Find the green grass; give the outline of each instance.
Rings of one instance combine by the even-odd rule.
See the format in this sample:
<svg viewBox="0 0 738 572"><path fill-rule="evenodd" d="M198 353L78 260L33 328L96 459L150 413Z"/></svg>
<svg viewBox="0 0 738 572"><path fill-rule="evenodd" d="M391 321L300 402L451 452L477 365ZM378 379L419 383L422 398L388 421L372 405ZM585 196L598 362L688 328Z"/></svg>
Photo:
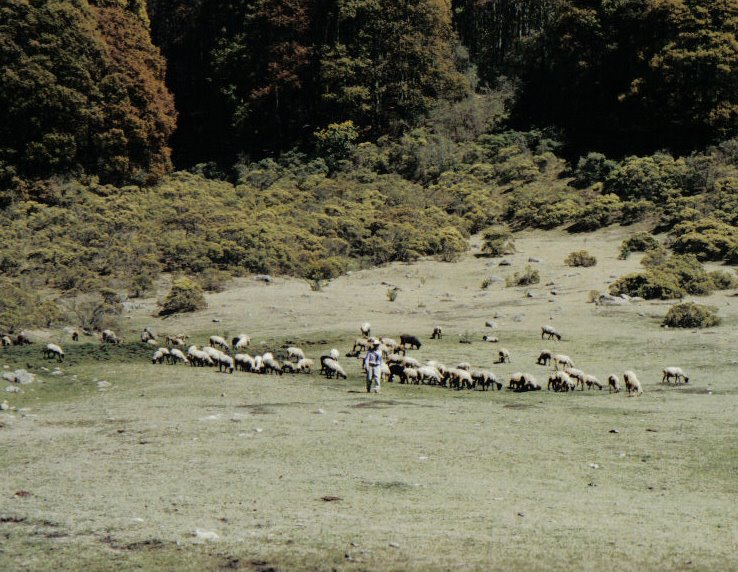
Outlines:
<svg viewBox="0 0 738 572"><path fill-rule="evenodd" d="M605 379L608 373L636 369L646 392L637 399L593 390L569 394L453 391L434 387L385 384L379 396L367 396L357 361L342 357L350 378L343 382L315 376L224 375L205 369L149 364L151 348L133 343L117 347L65 343L64 376L49 376L38 345L1 352L0 364L15 368L31 364L44 382L5 396L18 411L0 413L0 531L0 569L29 570L237 569L446 570L450 569L507 570L727 570L737 568L738 479L738 397L730 326L722 325L711 333L664 330L651 315L664 314L667 307L658 303L602 312L584 300L592 286L576 276L553 305L542 295L520 305L520 294L494 284L492 298L474 298L482 269L470 260L458 265L400 266L329 285L327 292L302 295L296 282L262 289L246 285L210 299L212 310L224 319L214 328L209 313L156 324L161 329L189 331L200 345L210 333L245 329L255 338L253 351L275 350L289 337L315 358L332 346L347 352L362 320L355 306L382 299L384 290L375 286L386 274L402 285L406 300L378 306L370 316L375 333L419 332L424 345L414 356L490 367L505 381L514 370L532 372L544 386L548 369L534 364L542 347L571 354L578 366ZM459 334L470 330L481 341L484 319L499 311L499 344L459 344ZM692 375L689 385L661 385L660 370L666 365L681 365ZM541 341L539 327L552 313L565 338L560 342ZM457 318L435 300L448 290L455 298ZM218 532L218 542L200 542L192 535L197 528ZM518 240L521 257L541 252L542 244ZM492 365L500 346L511 349L512 364ZM599 255L598 272L613 272L606 261L591 240L586 247ZM444 340L429 341L431 323L444 324ZM124 337L135 340L135 329L152 319L139 314ZM542 266L542 283L559 276L561 268ZM416 291L400 281L415 283L427 271L429 281ZM433 314L408 312L423 300ZM527 316L519 323L508 318L522 309ZM113 386L98 392L96 381L108 380ZM558 249L582 247L567 238ZM564 259L543 251L546 260Z"/></svg>

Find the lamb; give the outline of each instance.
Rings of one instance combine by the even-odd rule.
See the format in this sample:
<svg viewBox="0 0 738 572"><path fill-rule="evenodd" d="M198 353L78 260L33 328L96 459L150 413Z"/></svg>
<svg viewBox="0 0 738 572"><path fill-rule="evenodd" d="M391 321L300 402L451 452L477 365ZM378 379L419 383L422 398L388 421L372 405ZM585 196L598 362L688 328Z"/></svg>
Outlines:
<svg viewBox="0 0 738 572"><path fill-rule="evenodd" d="M115 332L109 329L107 329L102 331L102 343L109 343L118 345L122 342L117 336Z"/></svg>
<svg viewBox="0 0 738 572"><path fill-rule="evenodd" d="M490 343L497 343L499 342L499 338L495 336L487 335L482 336L482 341Z"/></svg>
<svg viewBox="0 0 738 572"><path fill-rule="evenodd" d="M608 393L615 391L614 392L616 393L620 391L618 375L612 374L608 377Z"/></svg>
<svg viewBox="0 0 738 572"><path fill-rule="evenodd" d="M305 356L303 350L297 347L288 347L286 351L289 359L297 362L302 359L305 359Z"/></svg>
<svg viewBox="0 0 738 572"><path fill-rule="evenodd" d="M624 372L624 382L626 387L626 391L629 397L633 395L640 396L643 392L641 385L635 373L629 370Z"/></svg>
<svg viewBox="0 0 738 572"><path fill-rule="evenodd" d="M435 326L433 329L432 336L431 334L431 339L442 339L442 328L439 326Z"/></svg>
<svg viewBox="0 0 738 572"><path fill-rule="evenodd" d="M246 348L250 345L251 339L247 334L242 333L232 338L232 347L234 351Z"/></svg>
<svg viewBox="0 0 738 572"><path fill-rule="evenodd" d="M61 363L64 359L64 352L60 346L56 344L48 343L43 351L44 356L47 358L56 358Z"/></svg>
<svg viewBox="0 0 738 572"><path fill-rule="evenodd" d="M209 337L209 345L212 347L219 347L224 351L228 351L229 347L225 339L220 336L214 335Z"/></svg>
<svg viewBox="0 0 738 572"><path fill-rule="evenodd" d="M296 367L301 372L309 374L314 366L314 360L307 358L303 358L297 362Z"/></svg>
<svg viewBox="0 0 738 572"><path fill-rule="evenodd" d="M170 350L170 354L171 364L175 364L180 361L185 364L187 364L190 362L181 350L175 348L175 349Z"/></svg>
<svg viewBox="0 0 738 572"><path fill-rule="evenodd" d="M677 367L668 367L663 369L662 383L669 383L672 378L678 383L683 380L685 384L689 382L689 377L685 374L681 368Z"/></svg>
<svg viewBox="0 0 738 572"><path fill-rule="evenodd" d="M371 326L369 322L365 322L360 326L360 330L363 336L368 338L370 335L371 330Z"/></svg>
<svg viewBox="0 0 738 572"><path fill-rule="evenodd" d="M343 369L337 361L329 357L323 362L324 370L326 377L330 379L335 376L337 380L342 377L347 380L347 375Z"/></svg>
<svg viewBox="0 0 738 572"><path fill-rule="evenodd" d="M552 351L547 350L543 350L540 354L538 358L536 363L539 365L549 365L553 357Z"/></svg>
<svg viewBox="0 0 738 572"><path fill-rule="evenodd" d="M510 353L508 349L506 348L501 348L498 353L498 359L497 363L511 363Z"/></svg>
<svg viewBox="0 0 738 572"><path fill-rule="evenodd" d="M541 340L547 335L549 340L554 338L558 341L560 341L562 336L555 328L549 325L545 325L541 327Z"/></svg>
<svg viewBox="0 0 738 572"><path fill-rule="evenodd" d="M552 357L554 364L555 369L558 370L560 365L564 368L569 367L574 367L573 360L569 356L562 354L554 354Z"/></svg>
<svg viewBox="0 0 738 572"><path fill-rule="evenodd" d="M588 390L595 387L602 391L604 385L593 375L585 375L585 383L588 389Z"/></svg>
<svg viewBox="0 0 738 572"><path fill-rule="evenodd" d="M405 349L408 345L412 349L420 349L422 345L420 341L417 336L412 335L408 334L402 334L400 337L400 343Z"/></svg>
<svg viewBox="0 0 738 572"><path fill-rule="evenodd" d="M577 386L581 385L581 390L584 390L586 374L583 371L572 367L568 367L563 370L570 376L568 377L575 379Z"/></svg>

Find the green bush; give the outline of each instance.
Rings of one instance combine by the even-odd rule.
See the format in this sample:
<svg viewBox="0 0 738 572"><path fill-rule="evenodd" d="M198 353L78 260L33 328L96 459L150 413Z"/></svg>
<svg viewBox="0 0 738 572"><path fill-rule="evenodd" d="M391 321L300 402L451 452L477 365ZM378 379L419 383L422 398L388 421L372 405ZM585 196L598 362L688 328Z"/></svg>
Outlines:
<svg viewBox="0 0 738 572"><path fill-rule="evenodd" d="M703 328L712 327L720 324L721 320L717 315L715 307L688 302L675 305L670 308L663 321L663 325L670 327L687 328Z"/></svg>
<svg viewBox="0 0 738 572"><path fill-rule="evenodd" d="M682 298L685 294L700 295L709 294L715 287L713 280L694 255L676 255L666 256L666 251L661 247L656 247L648 252L641 263L648 269L643 272L630 274L620 278L611 285L610 292L615 295L626 294L633 296L640 296L646 299L665 299Z"/></svg>
<svg viewBox="0 0 738 572"><path fill-rule="evenodd" d="M61 318L62 314L60 308L53 300L45 299L38 295L34 289L19 281L0 277L0 332L14 332L24 328L41 327L48 327Z"/></svg>
<svg viewBox="0 0 738 572"><path fill-rule="evenodd" d="M159 315L165 316L177 313L192 312L208 307L202 289L198 283L191 279L186 277L182 277L174 280L170 291L167 295L162 305Z"/></svg>
<svg viewBox="0 0 738 572"><path fill-rule="evenodd" d="M495 257L509 255L515 252L514 238L509 228L505 226L498 226L486 231L483 236L482 253L488 256Z"/></svg>
<svg viewBox="0 0 738 572"><path fill-rule="evenodd" d="M230 273L212 268L206 269L197 276L197 281L205 292L221 292L225 291L228 283L231 279Z"/></svg>
<svg viewBox="0 0 738 572"><path fill-rule="evenodd" d="M645 232L639 232L624 240L621 247L621 251L626 250L630 252L645 252L653 249L659 246L659 242L651 233Z"/></svg>
<svg viewBox="0 0 738 572"><path fill-rule="evenodd" d="M591 267L597 265L597 258L585 250L571 252L564 261L566 265L574 267Z"/></svg>
<svg viewBox="0 0 738 572"><path fill-rule="evenodd" d="M716 270L708 273L708 274L713 285L716 290L728 290L738 288L738 280L734 274L721 270Z"/></svg>
<svg viewBox="0 0 738 572"><path fill-rule="evenodd" d="M585 157L580 157L574 175L573 186L580 188L587 188L598 182L603 182L617 165L616 161L608 160L603 154L592 152Z"/></svg>
<svg viewBox="0 0 738 572"><path fill-rule="evenodd" d="M524 286L536 284L540 282L540 274L538 270L530 266L527 265L523 273L515 272L513 276L508 276L506 279L506 287L519 286Z"/></svg>
<svg viewBox="0 0 738 572"><path fill-rule="evenodd" d="M570 229L577 232L588 231L592 231L609 225L617 221L621 217L622 202L615 194L607 194L606 195L598 196L583 209Z"/></svg>
<svg viewBox="0 0 738 572"><path fill-rule="evenodd" d="M686 294L679 284L676 276L661 272L646 271L646 272L633 273L620 277L610 286L609 290L610 294L615 295L626 294L633 297L641 297L645 299L668 299L681 298Z"/></svg>
<svg viewBox="0 0 738 572"><path fill-rule="evenodd" d="M694 254L700 260L723 260L738 243L738 232L735 227L714 218L707 217L696 221L686 221L676 225L671 233L674 238L672 248L675 252L685 254Z"/></svg>

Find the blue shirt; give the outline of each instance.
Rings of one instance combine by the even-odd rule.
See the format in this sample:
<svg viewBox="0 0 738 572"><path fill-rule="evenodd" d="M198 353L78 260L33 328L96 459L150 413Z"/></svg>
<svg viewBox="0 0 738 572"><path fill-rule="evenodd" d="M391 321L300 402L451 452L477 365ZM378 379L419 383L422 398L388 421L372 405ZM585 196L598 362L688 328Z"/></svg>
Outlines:
<svg viewBox="0 0 738 572"><path fill-rule="evenodd" d="M372 349L367 352L364 362L365 367L376 367L382 365L382 355L380 349Z"/></svg>

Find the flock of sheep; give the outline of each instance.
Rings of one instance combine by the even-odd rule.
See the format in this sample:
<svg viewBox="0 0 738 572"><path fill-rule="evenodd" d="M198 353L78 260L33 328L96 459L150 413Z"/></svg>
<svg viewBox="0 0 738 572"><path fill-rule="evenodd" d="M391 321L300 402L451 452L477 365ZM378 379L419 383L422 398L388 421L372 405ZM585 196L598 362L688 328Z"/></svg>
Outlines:
<svg viewBox="0 0 738 572"><path fill-rule="evenodd" d="M315 360L306 357L302 348L292 346L285 348L278 359L270 352L251 356L246 352L251 344L251 337L243 333L236 336L229 342L221 336L210 335L207 346L188 345L186 334L165 336L166 345L161 345L151 328L145 328L141 334L141 342L156 348L151 358L153 364L184 364L196 367L212 367L227 373L238 371L266 374L311 373L315 367ZM407 354L408 350L420 349L422 343L416 335L401 334L399 342L389 337L371 338L371 324L365 323L360 326L361 337L356 338L346 357L363 361L362 351L367 351L373 343L378 343L383 356L382 375L383 381L393 382L396 377L403 384L425 384L457 389L502 390L503 382L489 369L473 369L467 361L450 368L436 360L428 360L423 363ZM535 362L539 366L554 366L547 379L547 390L562 392L589 389L603 389L604 385L598 378L577 368L569 356L543 349ZM339 350L333 349L325 355L320 356L320 373L328 378L347 379L346 371L339 362ZM508 378L507 389L520 392L542 390L541 386L532 374L525 372L515 372ZM689 378L679 367L667 367L662 370L662 383L689 383ZM624 372L623 377L626 392L630 396L643 394L642 386L636 374L630 370ZM66 356L60 344L48 343L43 350L44 357L62 362ZM3 346L31 344L31 339L24 331L14 337L0 334ZM541 328L541 339L561 341L562 336L554 327L547 325ZM123 340L110 329L101 332L101 343L120 344ZM608 392L620 392L620 382L615 373L607 378ZM511 362L510 350L501 347L497 352L499 364ZM443 334L441 326L435 326L430 339L442 339ZM79 331L67 328L74 342L79 339ZM484 342L499 342L497 337L483 336Z"/></svg>

